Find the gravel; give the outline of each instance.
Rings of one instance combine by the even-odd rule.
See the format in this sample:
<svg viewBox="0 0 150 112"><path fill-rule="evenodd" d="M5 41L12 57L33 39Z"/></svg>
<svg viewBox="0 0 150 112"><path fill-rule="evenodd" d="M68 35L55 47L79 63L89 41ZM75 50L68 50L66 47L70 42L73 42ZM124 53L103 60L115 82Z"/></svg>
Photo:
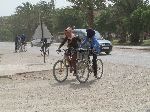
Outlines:
<svg viewBox="0 0 150 112"><path fill-rule="evenodd" d="M104 73L102 78L98 80L94 78L91 74L88 82L84 84L80 84L71 73L68 78L64 83L60 83L56 82L52 75L52 71L47 71L19 73L15 75L1 76L0 79L0 112L150 112L150 69L139 66L133 66L129 65L117 64L106 62L104 62Z"/></svg>

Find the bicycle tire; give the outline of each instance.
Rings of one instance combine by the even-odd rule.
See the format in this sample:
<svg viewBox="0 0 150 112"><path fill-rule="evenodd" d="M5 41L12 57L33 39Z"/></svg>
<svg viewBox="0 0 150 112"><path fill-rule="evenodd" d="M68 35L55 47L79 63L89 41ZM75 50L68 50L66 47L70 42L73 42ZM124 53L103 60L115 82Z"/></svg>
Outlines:
<svg viewBox="0 0 150 112"><path fill-rule="evenodd" d="M67 78L68 76L68 67L64 64L63 60L59 60L54 64L53 69L53 75L56 81L60 83L64 82ZM61 66L62 67L57 69L60 70L59 73L62 71L63 72L64 71L65 73L61 74L65 76L64 77L63 79L58 79L57 75L59 75L56 73L57 67L56 66L60 63ZM62 69L66 69L66 71L62 70ZM63 65L64 66L61 65L62 63Z"/></svg>
<svg viewBox="0 0 150 112"><path fill-rule="evenodd" d="M19 47L19 52L23 52L22 44L20 44Z"/></svg>
<svg viewBox="0 0 150 112"><path fill-rule="evenodd" d="M97 75L96 73L95 78L100 79L102 77L103 73L103 63L101 59L97 59Z"/></svg>
<svg viewBox="0 0 150 112"><path fill-rule="evenodd" d="M46 56L49 56L49 50L50 49L46 50ZM44 56L44 51L42 49L41 54L41 56Z"/></svg>
<svg viewBox="0 0 150 112"><path fill-rule="evenodd" d="M44 63L46 63L46 53L45 48L44 46L43 55L44 59Z"/></svg>
<svg viewBox="0 0 150 112"><path fill-rule="evenodd" d="M88 61L82 60L78 62L77 63L77 71L76 78L80 83L84 83L88 80L89 76L89 64L86 62ZM80 79L83 78L83 74L85 77L85 79L84 80ZM80 72L81 69L81 74ZM85 75L86 73L86 77ZM86 70L88 71L85 71Z"/></svg>
<svg viewBox="0 0 150 112"><path fill-rule="evenodd" d="M46 54L48 57L49 55L49 49L47 47Z"/></svg>

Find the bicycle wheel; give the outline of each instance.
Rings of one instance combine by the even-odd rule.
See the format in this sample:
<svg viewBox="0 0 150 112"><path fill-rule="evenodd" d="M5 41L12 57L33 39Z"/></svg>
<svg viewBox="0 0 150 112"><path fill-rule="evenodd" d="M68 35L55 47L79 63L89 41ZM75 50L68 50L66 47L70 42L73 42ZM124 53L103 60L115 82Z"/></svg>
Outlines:
<svg viewBox="0 0 150 112"><path fill-rule="evenodd" d="M46 51L46 55L49 56L49 49L47 47Z"/></svg>
<svg viewBox="0 0 150 112"><path fill-rule="evenodd" d="M19 47L19 52L23 52L22 44L20 44Z"/></svg>
<svg viewBox="0 0 150 112"><path fill-rule="evenodd" d="M66 66L63 62L63 60L59 60L54 64L53 69L53 75L56 81L60 82L60 83L65 81L67 79L68 75L68 67L66 67Z"/></svg>
<svg viewBox="0 0 150 112"><path fill-rule="evenodd" d="M26 46L27 45L23 45L23 51L26 52L27 51Z"/></svg>
<svg viewBox="0 0 150 112"><path fill-rule="evenodd" d="M101 59L97 59L97 76L96 74L95 78L100 79L102 77L103 71L103 63Z"/></svg>
<svg viewBox="0 0 150 112"><path fill-rule="evenodd" d="M44 46L43 51L44 63L46 63L46 46L45 48Z"/></svg>
<svg viewBox="0 0 150 112"><path fill-rule="evenodd" d="M81 83L84 83L88 80L89 76L89 65L86 61L82 60L78 62L77 63L77 72L76 76L77 80Z"/></svg>

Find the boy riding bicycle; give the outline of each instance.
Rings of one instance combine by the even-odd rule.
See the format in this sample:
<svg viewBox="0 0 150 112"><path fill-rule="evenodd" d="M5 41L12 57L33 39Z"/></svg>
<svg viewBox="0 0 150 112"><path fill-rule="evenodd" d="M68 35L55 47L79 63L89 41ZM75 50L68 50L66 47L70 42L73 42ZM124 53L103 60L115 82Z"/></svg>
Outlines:
<svg viewBox="0 0 150 112"><path fill-rule="evenodd" d="M95 31L94 30L90 28L91 29L87 29L87 31L86 29L87 35L82 43L81 42L80 48L82 48L86 43L89 48L90 50L91 48L91 53L93 57L92 62L93 63L94 75L95 77L97 74L97 53L98 55L101 51L100 45L99 44L95 36Z"/></svg>
<svg viewBox="0 0 150 112"><path fill-rule="evenodd" d="M68 42L68 46L67 44L68 50L66 54L65 54L67 58L67 60L69 63L70 68L70 72L74 71L74 76L76 73L76 65L77 53L76 52L72 54L71 55L71 51L72 49L76 49L80 46L78 46L78 41L81 42L81 40L72 33L72 30L69 26L68 28L64 30L65 37L61 44L60 45L57 51L60 51L60 48L67 42ZM70 57L72 58L69 58Z"/></svg>

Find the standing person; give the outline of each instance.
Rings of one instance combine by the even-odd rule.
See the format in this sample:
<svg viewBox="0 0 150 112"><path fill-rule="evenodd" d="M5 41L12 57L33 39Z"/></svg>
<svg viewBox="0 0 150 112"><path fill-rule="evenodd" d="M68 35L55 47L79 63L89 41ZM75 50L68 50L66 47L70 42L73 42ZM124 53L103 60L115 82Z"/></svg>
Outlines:
<svg viewBox="0 0 150 112"><path fill-rule="evenodd" d="M75 53L73 54L71 59L69 59L69 58L71 54L71 49L74 48L72 49L76 49L80 46L78 46L78 41L81 42L81 41L78 37L74 37L76 36L72 33L72 29L73 28L69 27L68 28L64 30L65 37L61 44L60 45L58 49L58 52L62 46L67 42L68 42L67 48L68 46L68 52L65 54L67 58L68 63L69 61L70 68L70 72L74 71L74 76L76 73L76 65L77 53Z"/></svg>
<svg viewBox="0 0 150 112"><path fill-rule="evenodd" d="M17 52L20 40L20 35L17 35L15 38L15 52Z"/></svg>
<svg viewBox="0 0 150 112"><path fill-rule="evenodd" d="M92 54L93 58L92 60L94 72L94 76L98 75L97 74L97 54L99 54L101 50L100 47L100 46L97 40L95 35L95 31L92 29L90 28L86 30L87 34L87 35L84 40L81 44L80 47L83 47L83 45L87 44L90 49L92 50Z"/></svg>

